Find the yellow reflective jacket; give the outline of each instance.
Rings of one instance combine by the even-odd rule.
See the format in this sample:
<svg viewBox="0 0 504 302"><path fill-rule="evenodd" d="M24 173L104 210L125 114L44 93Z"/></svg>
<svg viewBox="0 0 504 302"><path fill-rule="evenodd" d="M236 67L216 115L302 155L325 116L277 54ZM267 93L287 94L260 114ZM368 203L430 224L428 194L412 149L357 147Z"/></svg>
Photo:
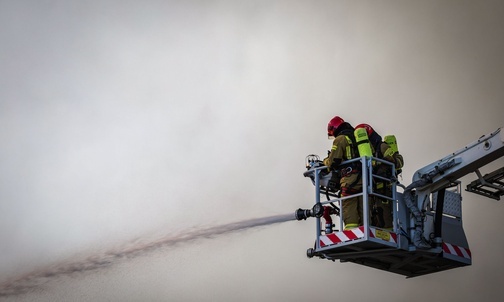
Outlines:
<svg viewBox="0 0 504 302"><path fill-rule="evenodd" d="M399 170L403 168L404 164L404 160L402 155L398 152L394 152L392 148L386 143L382 142L379 147L380 147L380 151L379 154L381 154L382 159L383 159L392 163L394 163L396 171L397 170ZM380 169L380 167L377 168ZM380 172L377 173L380 174Z"/></svg>
<svg viewBox="0 0 504 302"><path fill-rule="evenodd" d="M338 164L342 161L348 160L356 157L353 151L353 147L351 139L345 135L340 134L334 139L332 147L328 157L323 160L325 166L331 168L335 163Z"/></svg>

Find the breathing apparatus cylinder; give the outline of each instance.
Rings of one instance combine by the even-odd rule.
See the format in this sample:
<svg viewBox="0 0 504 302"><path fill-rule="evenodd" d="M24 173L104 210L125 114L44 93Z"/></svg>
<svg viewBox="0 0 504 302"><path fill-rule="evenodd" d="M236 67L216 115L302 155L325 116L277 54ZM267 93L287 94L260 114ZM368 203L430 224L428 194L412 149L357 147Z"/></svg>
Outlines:
<svg viewBox="0 0 504 302"><path fill-rule="evenodd" d="M394 152L394 153L398 152L398 148L396 139L395 135L388 135L384 137L384 142L387 143Z"/></svg>
<svg viewBox="0 0 504 302"><path fill-rule="evenodd" d="M354 132L355 139L358 146L359 155L361 156L372 157L372 151L371 147L367 133L366 128L357 128Z"/></svg>

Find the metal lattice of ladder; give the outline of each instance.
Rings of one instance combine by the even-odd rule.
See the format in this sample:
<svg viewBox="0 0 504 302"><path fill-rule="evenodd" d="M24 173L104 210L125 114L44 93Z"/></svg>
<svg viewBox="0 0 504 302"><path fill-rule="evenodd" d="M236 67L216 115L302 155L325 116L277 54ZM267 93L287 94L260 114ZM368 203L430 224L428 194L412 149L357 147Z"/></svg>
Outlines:
<svg viewBox="0 0 504 302"><path fill-rule="evenodd" d="M483 176L481 176L481 173L477 170L474 172L478 175L478 179L473 181L467 185L466 191L472 192L493 199L500 200L500 196L504 196L504 167Z"/></svg>

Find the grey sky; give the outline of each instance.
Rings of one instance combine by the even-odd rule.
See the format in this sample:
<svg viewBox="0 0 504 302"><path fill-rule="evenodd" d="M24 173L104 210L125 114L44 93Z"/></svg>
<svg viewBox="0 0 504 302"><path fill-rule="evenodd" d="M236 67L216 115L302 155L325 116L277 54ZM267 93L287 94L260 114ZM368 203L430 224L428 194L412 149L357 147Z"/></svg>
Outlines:
<svg viewBox="0 0 504 302"><path fill-rule="evenodd" d="M101 252L137 238L147 238L204 225L223 224L244 219L288 213L313 204L313 185L302 176L305 155L313 153L323 156L330 145L324 130L330 117L340 115L354 125L367 121L383 134L394 133L406 163L402 183L409 184L414 171L504 125L504 3L494 1L147 1L0 1L0 281L53 264ZM336 300L415 301L473 301L478 297L489 301L504 294L504 241L497 231L504 216L504 204L465 192L463 196L464 226L473 256L473 266L412 279L360 266L305 258L305 251L314 243L314 221L290 222L159 250L101 271L57 279L35 293L7 299L11 301L233 301L332 301ZM491 167L504 166L502 158ZM464 177L465 184L476 176Z"/></svg>

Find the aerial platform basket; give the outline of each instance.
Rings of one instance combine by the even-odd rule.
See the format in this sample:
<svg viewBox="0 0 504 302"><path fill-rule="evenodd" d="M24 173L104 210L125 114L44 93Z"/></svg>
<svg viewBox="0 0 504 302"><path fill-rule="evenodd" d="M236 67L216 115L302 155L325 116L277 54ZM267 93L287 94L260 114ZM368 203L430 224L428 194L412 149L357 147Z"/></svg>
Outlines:
<svg viewBox="0 0 504 302"><path fill-rule="evenodd" d="M426 250L415 249L409 250L400 248L399 239L402 237L391 231L381 230L377 228L369 227L367 233L363 226L359 226L356 237L356 239L348 241L342 244L335 244L314 249L308 250L308 257L316 256L323 259L334 260L340 260L340 262L351 262L403 275L407 277L413 277L438 272L471 264L471 255L469 249L465 247L456 246L448 243L443 243L442 248ZM342 236L338 233L346 233L350 231L342 231L327 236ZM323 235L319 238L323 241L330 240Z"/></svg>
<svg viewBox="0 0 504 302"><path fill-rule="evenodd" d="M316 221L315 245L307 250L307 256L335 261L355 263L410 277L419 276L465 266L471 265L471 254L462 223L461 187L460 178L472 172L478 174L478 179L467 186L467 191L498 200L504 195L504 167L483 176L478 169L499 158L504 157L504 132L499 128L492 133L482 136L476 141L443 158L416 171L413 177L413 182L407 187L401 185L397 182L394 164L372 157L363 157L343 162L341 167L350 166L360 169L362 191L351 196L341 197L334 183L333 172L329 173L316 155L309 155L305 176L310 178L315 187L315 203L312 209L298 209L295 214L297 220L303 220L313 216ZM371 204L377 200L392 202L393 227L389 229L380 228L372 218ZM356 228L345 229L344 216L341 205L351 198L358 198L362 206L362 225ZM321 219L327 207L333 208L336 230L323 228ZM374 189L377 183L386 184L388 193ZM376 166L388 167L389 173L380 173L374 171ZM403 188L403 192L398 192L397 187Z"/></svg>
<svg viewBox="0 0 504 302"><path fill-rule="evenodd" d="M318 167L305 172L305 176L312 178L316 189L316 205L308 212L297 212L296 217L301 220L303 215L316 218L316 241L313 248L307 249L307 256L343 262L351 262L411 277L432 273L471 264L471 254L462 228L460 198L458 193L449 192L445 193L445 199L450 201L444 204L447 211L443 217L444 240L441 245L426 249L420 249L414 246L408 233L410 222L408 209L402 200L402 194L396 191L395 173L391 173L391 177L387 179L373 174L372 162L381 162L390 166L393 172L393 165L376 158L369 158L363 157L348 162L362 162L362 176L363 192L343 198L337 197L337 194L327 192L326 187L319 185L325 181L320 179L320 172L326 167ZM337 231L327 234L323 231L320 206L335 206L341 209L341 203L347 199L359 197L362 203L364 224L356 228L345 230L341 213L336 219ZM393 203L394 229L384 229L371 225L370 218L372 200L376 198L388 199ZM373 181L386 181L391 188L392 196L383 196L373 191ZM435 211L430 211L426 213L426 220L434 216ZM320 201L323 195L330 196L327 201ZM436 204L435 198L429 208L435 208Z"/></svg>

